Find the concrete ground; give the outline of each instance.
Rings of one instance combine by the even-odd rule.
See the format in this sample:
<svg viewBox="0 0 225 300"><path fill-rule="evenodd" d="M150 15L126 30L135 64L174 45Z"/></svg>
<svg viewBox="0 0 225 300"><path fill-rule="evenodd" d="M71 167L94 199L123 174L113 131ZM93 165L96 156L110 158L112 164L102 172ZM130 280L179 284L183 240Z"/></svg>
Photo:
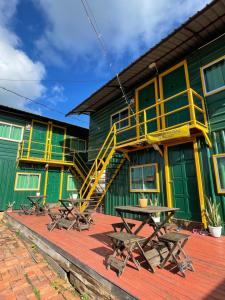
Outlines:
<svg viewBox="0 0 225 300"><path fill-rule="evenodd" d="M0 300L15 300L13 299L22 300L30 299L39 300L46 300L81 299L75 292L69 283L59 278L56 272L54 272L34 245L25 243L20 237L18 233L10 230L4 223L0 222Z"/></svg>

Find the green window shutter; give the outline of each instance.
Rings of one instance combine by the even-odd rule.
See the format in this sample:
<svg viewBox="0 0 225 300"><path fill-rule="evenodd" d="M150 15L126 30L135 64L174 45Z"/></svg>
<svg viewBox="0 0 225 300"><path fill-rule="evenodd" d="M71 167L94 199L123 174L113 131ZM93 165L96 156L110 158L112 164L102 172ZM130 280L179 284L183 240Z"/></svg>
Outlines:
<svg viewBox="0 0 225 300"><path fill-rule="evenodd" d="M38 190L39 188L39 179L40 175L38 174L17 174L17 180L16 189L21 190Z"/></svg>
<svg viewBox="0 0 225 300"><path fill-rule="evenodd" d="M222 60L204 69L204 75L206 90L206 92L210 92L222 87L225 86L225 59Z"/></svg>
<svg viewBox="0 0 225 300"><path fill-rule="evenodd" d="M3 138L10 138L10 135L11 125L2 123L0 123L0 137Z"/></svg>
<svg viewBox="0 0 225 300"><path fill-rule="evenodd" d="M68 178L67 186L67 190L69 190L73 191L77 190L77 188L75 178L74 176L69 175Z"/></svg>
<svg viewBox="0 0 225 300"><path fill-rule="evenodd" d="M14 140L19 141L21 140L22 132L22 128L20 127L12 126L11 132L10 135L10 139Z"/></svg>

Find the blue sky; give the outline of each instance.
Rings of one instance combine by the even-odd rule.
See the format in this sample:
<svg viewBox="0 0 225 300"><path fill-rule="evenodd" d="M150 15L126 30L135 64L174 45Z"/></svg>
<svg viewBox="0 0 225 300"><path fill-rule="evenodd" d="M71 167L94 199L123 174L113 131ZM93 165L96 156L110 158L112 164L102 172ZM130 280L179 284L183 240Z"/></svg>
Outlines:
<svg viewBox="0 0 225 300"><path fill-rule="evenodd" d="M0 88L0 103L36 113L66 122L88 127L88 116L81 116L63 117L66 113L100 87L117 73L184 22L197 11L211 1L203 0L156 0L86 0L97 22L99 30L107 48L110 59L105 58L100 48L95 35L86 16L80 0L0 0L0 86L35 100L44 105L37 105L27 100L5 91ZM109 60L113 63L112 68L109 68Z"/></svg>

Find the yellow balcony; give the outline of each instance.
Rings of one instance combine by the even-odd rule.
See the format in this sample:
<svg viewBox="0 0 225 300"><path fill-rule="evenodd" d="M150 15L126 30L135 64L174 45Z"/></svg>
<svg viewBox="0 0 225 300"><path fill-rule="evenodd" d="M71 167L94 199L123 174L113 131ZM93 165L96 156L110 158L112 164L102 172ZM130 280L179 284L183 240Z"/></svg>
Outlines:
<svg viewBox="0 0 225 300"><path fill-rule="evenodd" d="M126 147L139 145L145 142L151 143L162 143L172 139L183 137L189 137L194 134L200 134L204 135L209 145L210 141L208 137L208 126L204 98L192 89L190 88L179 93L161 101L158 101L157 103L135 113L131 113L128 117L121 120L115 123L111 131L114 135L114 145L117 149Z"/></svg>
<svg viewBox="0 0 225 300"><path fill-rule="evenodd" d="M45 163L50 165L63 166L77 166L81 170L83 174L86 174L88 170L85 163L82 158L76 150L72 150L68 147L56 145L49 143L43 143L31 140L23 140L18 146L17 160L21 162Z"/></svg>

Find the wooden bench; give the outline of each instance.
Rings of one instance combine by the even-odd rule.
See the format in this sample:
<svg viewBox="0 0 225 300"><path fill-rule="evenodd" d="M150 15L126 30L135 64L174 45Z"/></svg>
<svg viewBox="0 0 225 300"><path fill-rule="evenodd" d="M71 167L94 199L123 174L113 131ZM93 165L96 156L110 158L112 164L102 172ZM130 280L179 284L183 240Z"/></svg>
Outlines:
<svg viewBox="0 0 225 300"><path fill-rule="evenodd" d="M187 242L189 238L189 235L175 232L169 232L159 237L159 241L163 243L167 246L168 250L168 253L166 257L165 257L160 265L161 268L165 268L164 267L168 261L169 261L175 264L171 269L177 268L185 278L185 271L188 269L192 271L195 271L193 266L192 261L186 254L184 250L184 247Z"/></svg>
<svg viewBox="0 0 225 300"><path fill-rule="evenodd" d="M119 222L117 223L113 223L112 226L115 232L116 232L120 231L121 233L124 229L126 230L125 224L123 222ZM136 224L131 223L127 223L131 231L132 229L135 225Z"/></svg>

